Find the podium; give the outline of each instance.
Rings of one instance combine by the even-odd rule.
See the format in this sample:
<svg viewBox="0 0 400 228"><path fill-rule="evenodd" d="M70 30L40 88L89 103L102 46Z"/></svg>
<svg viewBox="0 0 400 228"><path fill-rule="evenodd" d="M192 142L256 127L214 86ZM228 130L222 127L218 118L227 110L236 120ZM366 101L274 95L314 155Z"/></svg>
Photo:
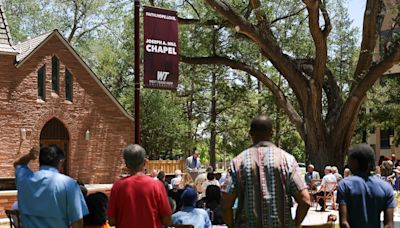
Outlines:
<svg viewBox="0 0 400 228"><path fill-rule="evenodd" d="M197 178L197 176L203 173L205 173L205 169L199 169L195 170L189 171L188 172L191 177L193 181Z"/></svg>

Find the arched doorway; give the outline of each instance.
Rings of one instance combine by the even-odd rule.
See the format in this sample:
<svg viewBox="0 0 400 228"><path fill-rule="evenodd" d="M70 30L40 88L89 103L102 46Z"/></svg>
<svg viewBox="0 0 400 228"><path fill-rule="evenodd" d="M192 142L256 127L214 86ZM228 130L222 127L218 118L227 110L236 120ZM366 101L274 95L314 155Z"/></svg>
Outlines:
<svg viewBox="0 0 400 228"><path fill-rule="evenodd" d="M46 123L42 129L40 136L40 146L55 145L59 146L64 151L65 155L65 161L63 167L61 171L62 173L67 174L68 168L67 170L68 166L67 160L68 162L69 142L69 133L67 129L61 121L56 118L53 118Z"/></svg>

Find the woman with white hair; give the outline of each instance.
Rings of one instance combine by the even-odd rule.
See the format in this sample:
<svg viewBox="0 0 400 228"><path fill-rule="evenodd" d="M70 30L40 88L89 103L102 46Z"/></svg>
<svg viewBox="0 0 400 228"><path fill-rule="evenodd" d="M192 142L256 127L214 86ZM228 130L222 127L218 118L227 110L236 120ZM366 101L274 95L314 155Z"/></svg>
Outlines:
<svg viewBox="0 0 400 228"><path fill-rule="evenodd" d="M342 175L339 173L338 172L338 168L336 166L332 166L332 173L335 177L337 181L338 182L343 179Z"/></svg>

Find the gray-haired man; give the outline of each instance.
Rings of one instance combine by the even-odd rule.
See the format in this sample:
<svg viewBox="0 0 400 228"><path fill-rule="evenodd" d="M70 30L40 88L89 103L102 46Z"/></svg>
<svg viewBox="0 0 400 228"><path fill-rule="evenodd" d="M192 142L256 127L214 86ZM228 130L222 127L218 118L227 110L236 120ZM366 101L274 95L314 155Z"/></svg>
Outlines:
<svg viewBox="0 0 400 228"><path fill-rule="evenodd" d="M146 151L139 145L135 144L136 145L129 145L124 149L123 154L126 166L129 170L130 176L127 177L114 183L111 192L108 211L109 221L110 225L120 228L140 227L145 228L160 228L164 225L169 225L171 222L171 210L168 199L167 194L162 182L155 180L144 173Z"/></svg>
<svg viewBox="0 0 400 228"><path fill-rule="evenodd" d="M318 172L316 171L314 171L314 165L310 164L307 167L307 171L305 175L305 181L309 189L313 189L314 190L319 183L313 183L313 186L311 186L311 181L314 180L320 179L320 176Z"/></svg>

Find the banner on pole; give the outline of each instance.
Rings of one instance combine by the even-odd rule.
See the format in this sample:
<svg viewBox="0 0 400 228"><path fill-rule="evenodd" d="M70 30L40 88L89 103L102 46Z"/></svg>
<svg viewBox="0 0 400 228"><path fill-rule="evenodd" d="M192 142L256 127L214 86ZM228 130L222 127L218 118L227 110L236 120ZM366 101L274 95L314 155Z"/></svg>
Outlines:
<svg viewBox="0 0 400 228"><path fill-rule="evenodd" d="M149 88L176 90L178 83L179 68L178 35L178 25L177 12L158 8L146 7L144 9L144 87Z"/></svg>

